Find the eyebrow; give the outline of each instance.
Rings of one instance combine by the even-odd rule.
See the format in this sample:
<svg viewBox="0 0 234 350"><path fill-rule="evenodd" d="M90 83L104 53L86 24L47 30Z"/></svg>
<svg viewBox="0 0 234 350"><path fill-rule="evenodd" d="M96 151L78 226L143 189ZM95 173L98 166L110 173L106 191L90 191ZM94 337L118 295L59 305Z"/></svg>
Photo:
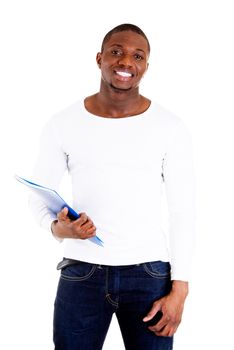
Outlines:
<svg viewBox="0 0 234 350"><path fill-rule="evenodd" d="M109 47L118 47L122 48L124 47L120 44L113 44ZM146 52L142 49L138 48L134 49L137 51L140 51L144 53Z"/></svg>

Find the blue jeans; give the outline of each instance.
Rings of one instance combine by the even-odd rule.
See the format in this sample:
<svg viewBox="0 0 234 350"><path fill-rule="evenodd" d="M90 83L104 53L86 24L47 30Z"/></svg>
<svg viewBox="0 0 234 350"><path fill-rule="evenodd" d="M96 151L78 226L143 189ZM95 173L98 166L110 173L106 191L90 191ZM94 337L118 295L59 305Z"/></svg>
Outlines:
<svg viewBox="0 0 234 350"><path fill-rule="evenodd" d="M54 317L54 338L55 350L101 350L110 324L113 313L115 313L119 324L126 350L171 350L173 345L173 337L161 337L157 336L147 328L147 325L142 320L151 308L154 301L168 294L171 288L170 271L170 263L158 261L126 266L109 266L93 264L77 261L77 263L66 267L62 269L55 302Z"/></svg>

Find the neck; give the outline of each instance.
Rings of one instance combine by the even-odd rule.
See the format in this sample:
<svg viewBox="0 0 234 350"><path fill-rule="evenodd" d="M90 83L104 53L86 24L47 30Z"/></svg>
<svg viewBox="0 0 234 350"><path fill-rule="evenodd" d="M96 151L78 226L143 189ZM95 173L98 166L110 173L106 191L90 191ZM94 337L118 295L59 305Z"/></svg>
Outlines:
<svg viewBox="0 0 234 350"><path fill-rule="evenodd" d="M90 96L85 99L85 106L88 111L93 114L104 117L113 118L119 118L128 117L140 114L147 110L150 104L150 100L143 96L139 94L139 90L138 87L130 90L126 90L116 89L110 86L108 88L101 85L100 91L94 95Z"/></svg>
<svg viewBox="0 0 234 350"><path fill-rule="evenodd" d="M107 89L101 85L99 93L96 94L96 99L98 106L102 106L103 112L105 112L109 115L113 117L118 116L127 116L137 114L137 110L141 107L143 97L139 93L139 88L132 89L128 90L117 89L111 86Z"/></svg>

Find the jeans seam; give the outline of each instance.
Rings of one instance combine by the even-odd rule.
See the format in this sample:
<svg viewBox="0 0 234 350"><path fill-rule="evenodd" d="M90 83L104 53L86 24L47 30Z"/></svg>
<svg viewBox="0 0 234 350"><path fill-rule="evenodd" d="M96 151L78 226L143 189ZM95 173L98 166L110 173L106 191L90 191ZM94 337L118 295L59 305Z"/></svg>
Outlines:
<svg viewBox="0 0 234 350"><path fill-rule="evenodd" d="M167 279L170 275L170 273L163 274L157 273L159 272L154 272L150 271L146 264L144 262L143 267L144 269L147 274L154 278L165 279Z"/></svg>
<svg viewBox="0 0 234 350"><path fill-rule="evenodd" d="M109 269L107 266L106 271L106 298L109 303L113 306L117 308L118 308L118 302L115 302L113 299L112 301L111 294L110 294L108 289L109 273Z"/></svg>
<svg viewBox="0 0 234 350"><path fill-rule="evenodd" d="M72 277L61 274L61 279L62 279L70 281L77 281L77 282L86 280L92 276L95 271L97 267L97 265L94 265L91 270L88 274L82 277Z"/></svg>

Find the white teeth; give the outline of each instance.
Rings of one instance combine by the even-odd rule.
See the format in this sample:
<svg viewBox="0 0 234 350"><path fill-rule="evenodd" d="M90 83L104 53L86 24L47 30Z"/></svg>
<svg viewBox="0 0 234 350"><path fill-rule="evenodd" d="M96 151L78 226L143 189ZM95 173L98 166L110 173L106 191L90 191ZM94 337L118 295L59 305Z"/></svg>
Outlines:
<svg viewBox="0 0 234 350"><path fill-rule="evenodd" d="M116 73L121 76L124 77L130 77L133 75L127 72L117 71Z"/></svg>

